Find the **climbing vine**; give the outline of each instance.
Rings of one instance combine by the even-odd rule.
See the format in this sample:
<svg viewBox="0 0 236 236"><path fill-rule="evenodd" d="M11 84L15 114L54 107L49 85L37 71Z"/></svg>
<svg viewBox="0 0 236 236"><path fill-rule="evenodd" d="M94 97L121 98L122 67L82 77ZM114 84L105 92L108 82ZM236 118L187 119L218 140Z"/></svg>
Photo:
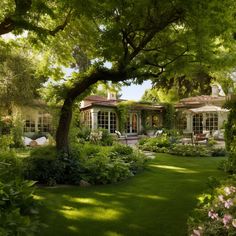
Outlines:
<svg viewBox="0 0 236 236"><path fill-rule="evenodd" d="M164 105L163 103L165 110L164 109L163 122L163 127L167 129L172 129L174 127L174 123L175 111L173 104L169 103L165 103Z"/></svg>
<svg viewBox="0 0 236 236"><path fill-rule="evenodd" d="M117 113L119 121L119 130L120 132L124 132L125 130L125 125L127 121L128 111L130 108L134 103L133 101L122 101L124 102L120 102L117 106Z"/></svg>

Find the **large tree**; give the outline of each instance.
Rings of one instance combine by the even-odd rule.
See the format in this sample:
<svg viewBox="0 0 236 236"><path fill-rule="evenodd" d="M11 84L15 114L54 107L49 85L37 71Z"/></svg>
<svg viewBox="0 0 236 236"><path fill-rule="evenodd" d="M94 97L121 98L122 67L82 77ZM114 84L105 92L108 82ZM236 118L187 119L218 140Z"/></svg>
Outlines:
<svg viewBox="0 0 236 236"><path fill-rule="evenodd" d="M125 81L131 79L140 82L148 78L153 78L154 81L165 79L164 75L178 73L180 70L184 75L184 71L190 67L194 73L199 74L203 68L208 66L211 62L215 64L220 63L225 60L229 49L232 45L227 44L232 37L233 23L234 15L231 9L235 9L233 1L227 1L222 4L217 1L186 1L182 0L178 1L158 1L145 0L141 1L108 1L98 2L90 1L91 5L85 12L81 12L81 18L77 19L77 30L74 30L73 35L80 47L94 62L84 73L80 73L73 79L73 84L67 91L62 109L56 138L58 150L68 152L68 135L72 113L72 107L76 98L82 94L89 87L99 81ZM112 62L112 67L108 69L103 64L107 61ZM226 57L218 62L216 59L220 55ZM207 82L202 78L202 83ZM66 32L63 32L65 37Z"/></svg>
<svg viewBox="0 0 236 236"><path fill-rule="evenodd" d="M68 135L72 114L73 103L91 86L99 81L111 81L115 82L131 80L140 83L149 77L155 82L167 80L175 75L185 75L191 69L196 75L200 71L204 71L213 62L215 66L212 70L219 66L223 66L225 61L235 59L229 56L233 45L229 43L235 30L234 14L236 9L234 0L225 0L223 3L217 0L162 0L158 1L148 0L110 0L98 1L94 0L82 1L63 1L58 0L45 4L42 9L52 10L53 14L40 14L39 8L32 8L33 4L21 13L15 7L10 14L6 14L1 22L5 22L8 17L15 19L15 15L20 15L20 21L14 21L15 28L26 29L55 36L45 43L48 44L41 49L50 51L49 67L54 69L57 63L67 66L75 61L72 52L77 46L81 51L80 55L85 55L90 62L84 68L79 70L63 88L64 101L62 106L60 118L56 136L57 147L58 151L69 152ZM55 35L54 31L61 22L66 22L67 27L62 27L62 31ZM44 1L34 0L15 1L16 7L20 2L33 3L40 3ZM105 65L107 61L112 64L108 69ZM17 22L21 22L23 16L24 21L21 27ZM62 12L64 2L66 11ZM48 19L50 31L46 23ZM223 60L218 60L220 55ZM36 20L39 15L39 21Z"/></svg>

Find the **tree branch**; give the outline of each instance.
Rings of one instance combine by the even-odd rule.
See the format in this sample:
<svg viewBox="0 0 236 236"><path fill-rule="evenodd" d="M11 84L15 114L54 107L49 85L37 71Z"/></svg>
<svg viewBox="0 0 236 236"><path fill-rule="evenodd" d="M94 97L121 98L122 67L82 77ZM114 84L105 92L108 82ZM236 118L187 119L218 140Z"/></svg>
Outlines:
<svg viewBox="0 0 236 236"><path fill-rule="evenodd" d="M32 4L32 0L15 0L16 8L15 7L15 12L10 16L5 17L5 18L0 24L0 35L6 34L11 32L15 29L19 29L33 31L49 35L55 36L59 31L64 30L69 21L71 16L72 10L69 11L64 22L60 25L59 25L52 30L37 26L23 19L23 16L27 14L27 13L31 8Z"/></svg>

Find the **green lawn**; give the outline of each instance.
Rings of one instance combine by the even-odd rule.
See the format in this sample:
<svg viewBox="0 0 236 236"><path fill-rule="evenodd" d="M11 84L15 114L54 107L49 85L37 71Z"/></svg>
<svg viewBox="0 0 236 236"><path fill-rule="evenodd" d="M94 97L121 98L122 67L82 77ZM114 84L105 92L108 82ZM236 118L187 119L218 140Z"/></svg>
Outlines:
<svg viewBox="0 0 236 236"><path fill-rule="evenodd" d="M151 161L148 166L147 170L123 183L120 183L115 185L95 186L87 188L75 187L43 188L37 191L37 198L42 200L44 206L41 211L42 220L49 226L41 231L40 235L45 236L61 236L80 235L84 236L91 235L98 236L102 235L107 236L117 236L124 235L131 236L135 235L146 236L165 236L169 235L174 236L182 236L186 235L186 221L189 214L196 204L196 197L207 188L206 182L208 176L223 176L224 174L216 169L218 162L224 158L192 158L171 156L166 154L158 154L156 159Z"/></svg>

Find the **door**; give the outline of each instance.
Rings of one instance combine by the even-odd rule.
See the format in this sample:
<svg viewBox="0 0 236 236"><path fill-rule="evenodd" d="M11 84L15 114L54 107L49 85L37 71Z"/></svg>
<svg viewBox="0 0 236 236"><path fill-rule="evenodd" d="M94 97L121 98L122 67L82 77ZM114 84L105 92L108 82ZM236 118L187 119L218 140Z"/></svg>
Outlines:
<svg viewBox="0 0 236 236"><path fill-rule="evenodd" d="M126 129L125 129L127 134L137 134L138 132L138 118L137 113L130 113L129 115L128 113L126 125Z"/></svg>

